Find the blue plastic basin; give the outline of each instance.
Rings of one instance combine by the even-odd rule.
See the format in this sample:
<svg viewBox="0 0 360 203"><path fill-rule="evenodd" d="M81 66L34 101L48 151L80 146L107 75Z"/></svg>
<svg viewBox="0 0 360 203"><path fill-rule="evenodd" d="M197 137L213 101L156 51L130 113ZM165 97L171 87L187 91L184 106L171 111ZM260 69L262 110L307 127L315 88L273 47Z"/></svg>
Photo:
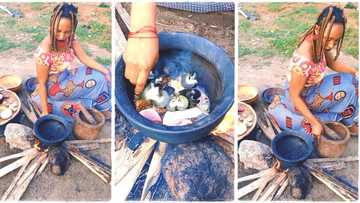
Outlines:
<svg viewBox="0 0 360 203"><path fill-rule="evenodd" d="M55 145L58 144L63 141L68 137L71 135L72 129L72 124L68 121L61 117L53 114L48 114L48 115L41 117L37 119L34 125L34 133L35 135L40 141L43 146Z"/></svg>
<svg viewBox="0 0 360 203"><path fill-rule="evenodd" d="M234 95L234 65L223 49L218 47L213 43L204 38L188 33L159 33L160 51L160 55L168 50L185 50L190 51L201 58L209 64L201 69L195 71L199 78L199 84L205 88L208 93L211 103L210 114L202 119L192 124L184 126L166 126L154 123L143 117L135 110L133 100L134 92L134 88L124 76L125 66L121 57L116 64L115 77L115 95L118 108L128 121L144 135L160 141L176 144L194 141L208 135L210 131L216 127L220 122L233 103Z"/></svg>
<svg viewBox="0 0 360 203"><path fill-rule="evenodd" d="M293 131L283 131L275 137L272 141L271 145L274 156L278 159L281 163L282 168L287 168L300 165L300 164L311 156L313 149L313 145L314 141L312 137L308 135L304 135Z"/></svg>

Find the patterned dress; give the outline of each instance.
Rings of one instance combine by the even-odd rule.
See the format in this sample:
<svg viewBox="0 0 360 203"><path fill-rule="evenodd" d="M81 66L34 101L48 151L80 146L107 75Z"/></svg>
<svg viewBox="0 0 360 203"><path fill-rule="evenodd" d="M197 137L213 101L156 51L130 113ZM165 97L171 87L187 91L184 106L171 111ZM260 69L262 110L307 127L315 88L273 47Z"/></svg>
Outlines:
<svg viewBox="0 0 360 203"><path fill-rule="evenodd" d="M347 126L357 125L358 119L358 79L352 75L347 73L336 73L325 75L326 68L327 68L325 57L324 55L318 64L315 63L311 60L300 55L295 52L290 62L289 67L290 70L297 69L306 77L306 84L301 96L303 100L307 105L309 109L317 118L323 122L336 121L341 122ZM285 88L285 94L280 96L281 103L269 109L269 112L283 130L296 130L310 135L312 131L311 125L294 107L289 94L289 83L286 81ZM292 78L288 75L288 82Z"/></svg>
<svg viewBox="0 0 360 203"><path fill-rule="evenodd" d="M96 70L79 63L73 49L71 48L63 52L45 52L40 46L36 51L35 56L38 63L45 65L49 68L49 72L47 84L47 93L48 109L49 113L65 116L70 119L74 115L79 112L79 104L82 104L86 108L95 108L101 111L105 111L110 110L111 106L110 93L110 87L103 74ZM32 99L36 104L41 111L41 102L37 87L31 96Z"/></svg>

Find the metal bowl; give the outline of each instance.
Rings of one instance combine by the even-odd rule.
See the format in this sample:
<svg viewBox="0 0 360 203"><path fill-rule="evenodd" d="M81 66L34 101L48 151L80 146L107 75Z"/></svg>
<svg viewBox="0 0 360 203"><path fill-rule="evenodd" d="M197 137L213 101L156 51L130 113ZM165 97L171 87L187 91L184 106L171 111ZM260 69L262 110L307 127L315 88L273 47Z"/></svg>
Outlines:
<svg viewBox="0 0 360 203"><path fill-rule="evenodd" d="M58 144L63 141L68 137L71 135L72 129L72 124L68 121L61 117L53 114L48 114L48 115L41 117L35 122L33 132L34 130L34 135L39 139L42 144L47 146L50 145L54 145Z"/></svg>
<svg viewBox="0 0 360 203"><path fill-rule="evenodd" d="M297 132L293 131L283 131L276 136L272 141L271 146L274 156L280 161L283 168L287 168L301 164L304 161L309 158L312 153L314 148L313 145L314 141L312 137L308 135L301 134Z"/></svg>

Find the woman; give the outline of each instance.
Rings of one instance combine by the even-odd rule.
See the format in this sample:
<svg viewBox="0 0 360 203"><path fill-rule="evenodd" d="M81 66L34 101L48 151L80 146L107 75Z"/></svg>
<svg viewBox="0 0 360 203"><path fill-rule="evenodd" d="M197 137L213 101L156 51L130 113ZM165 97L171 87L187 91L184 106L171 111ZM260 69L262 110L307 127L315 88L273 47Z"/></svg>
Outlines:
<svg viewBox="0 0 360 203"><path fill-rule="evenodd" d="M107 118L110 118L110 112L111 104L109 83L110 85L110 71L102 65L89 57L81 47L75 35L76 28L78 23L77 16L77 9L73 4L63 3L56 6L51 17L50 24L49 33L41 43L35 54L37 78L39 83L36 89L32 95L32 98L36 103L44 116L50 113L65 116L70 119L75 113L79 112L79 105L83 105L86 108L95 108L103 112Z"/></svg>
<svg viewBox="0 0 360 203"><path fill-rule="evenodd" d="M275 97L270 107L270 113L282 129L290 129L299 130L319 137L322 133L323 129L322 123L329 121L339 121L347 126L352 134L358 134L358 71L356 68L347 66L341 63L337 60L340 52L345 33L346 21L343 10L334 6L329 6L324 9L318 17L316 22L305 34L301 39L297 49L296 49L289 65L290 73L286 87L285 95ZM330 74L325 76L326 67L327 67L338 73ZM334 58L331 51L335 48L336 54Z"/></svg>

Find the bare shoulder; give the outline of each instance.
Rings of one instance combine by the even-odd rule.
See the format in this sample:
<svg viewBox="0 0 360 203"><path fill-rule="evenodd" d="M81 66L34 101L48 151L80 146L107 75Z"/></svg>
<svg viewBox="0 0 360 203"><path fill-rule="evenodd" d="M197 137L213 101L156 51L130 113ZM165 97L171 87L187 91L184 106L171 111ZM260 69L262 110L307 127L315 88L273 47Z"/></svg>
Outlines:
<svg viewBox="0 0 360 203"><path fill-rule="evenodd" d="M309 59L312 59L313 58L312 54L313 56L313 45L310 41L304 40L302 43L297 49L296 53Z"/></svg>
<svg viewBox="0 0 360 203"><path fill-rule="evenodd" d="M39 47L45 51L46 52L50 51L51 49L51 42L50 35L47 35L42 41L39 46Z"/></svg>

